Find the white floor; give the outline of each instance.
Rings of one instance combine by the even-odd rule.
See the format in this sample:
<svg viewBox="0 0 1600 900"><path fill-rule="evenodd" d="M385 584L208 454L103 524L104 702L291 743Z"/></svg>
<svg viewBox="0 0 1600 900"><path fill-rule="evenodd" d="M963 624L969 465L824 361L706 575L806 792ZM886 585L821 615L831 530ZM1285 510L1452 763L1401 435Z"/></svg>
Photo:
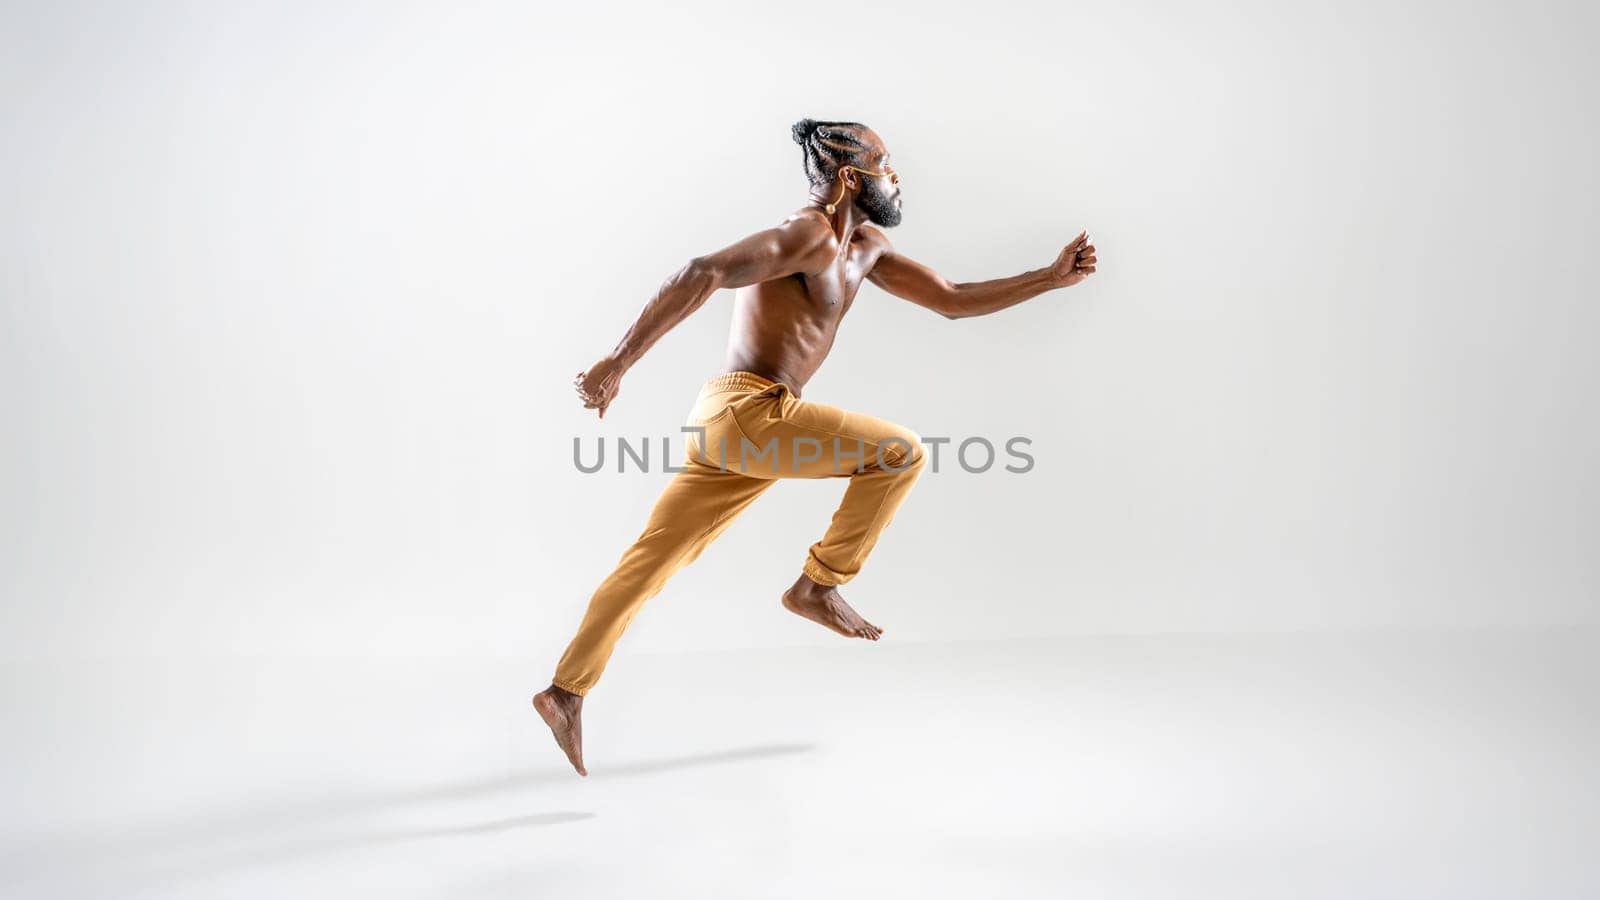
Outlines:
<svg viewBox="0 0 1600 900"><path fill-rule="evenodd" d="M1456 634L1105 637L1001 644L914 645L843 643L832 649L618 657L587 708L588 779L570 773L527 701L548 674L548 661L282 659L15 665L4 669L0 889L5 898L855 898L1508 898L1600 898L1600 641L1593 630Z"/></svg>

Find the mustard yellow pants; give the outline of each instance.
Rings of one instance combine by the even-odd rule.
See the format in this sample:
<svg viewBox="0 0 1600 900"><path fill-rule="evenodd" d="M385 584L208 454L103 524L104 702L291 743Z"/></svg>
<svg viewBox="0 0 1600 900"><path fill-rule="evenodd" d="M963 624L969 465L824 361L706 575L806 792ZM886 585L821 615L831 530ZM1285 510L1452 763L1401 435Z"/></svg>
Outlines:
<svg viewBox="0 0 1600 900"><path fill-rule="evenodd" d="M851 480L824 536L810 547L801 570L820 584L840 585L854 578L927 463L918 434L890 421L796 398L788 385L746 371L716 375L703 385L686 421L684 469L673 477L657 501L642 532L592 596L577 633L557 665L553 684L579 695L586 694L599 679L618 640L644 603L657 594L671 577L697 558L751 503L779 479L847 477Z"/></svg>

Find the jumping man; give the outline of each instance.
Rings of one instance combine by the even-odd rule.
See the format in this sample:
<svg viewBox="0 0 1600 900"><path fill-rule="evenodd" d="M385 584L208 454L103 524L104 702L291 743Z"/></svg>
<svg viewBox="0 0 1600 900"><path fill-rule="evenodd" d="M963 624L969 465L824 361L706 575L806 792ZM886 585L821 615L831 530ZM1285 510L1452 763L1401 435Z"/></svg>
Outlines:
<svg viewBox="0 0 1600 900"><path fill-rule="evenodd" d="M1006 278L956 284L895 250L879 226L892 227L901 221L900 187L884 144L875 132L860 123L803 120L791 127L811 188L807 204L779 224L689 262L667 279L613 351L575 379L578 395L602 417L616 396L622 375L660 338L722 288L736 289L731 333L723 370L703 385L688 415L687 460L659 497L644 529L591 598L577 633L559 661L550 687L534 696L533 703L578 773L582 776L581 713L583 698L600 678L615 644L641 607L724 531L732 521L779 478L849 477L844 497L824 536L809 548L799 576L780 598L784 608L845 636L875 640L883 633L846 603L836 588L855 577L927 462L918 434L893 422L800 398L802 390L823 362L863 280L950 319L994 313L1053 289L1075 285L1096 271L1096 250L1085 230L1044 267Z"/></svg>

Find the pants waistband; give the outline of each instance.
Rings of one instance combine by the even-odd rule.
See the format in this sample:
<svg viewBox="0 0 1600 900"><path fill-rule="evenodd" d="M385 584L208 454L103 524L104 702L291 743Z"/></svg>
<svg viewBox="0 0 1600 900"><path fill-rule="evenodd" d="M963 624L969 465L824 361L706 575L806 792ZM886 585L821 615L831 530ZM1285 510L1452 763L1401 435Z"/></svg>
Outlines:
<svg viewBox="0 0 1600 900"><path fill-rule="evenodd" d="M714 392L746 389L753 390L762 390L773 386L779 383L751 372L739 371L716 375L708 380L702 388L703 392L710 393Z"/></svg>

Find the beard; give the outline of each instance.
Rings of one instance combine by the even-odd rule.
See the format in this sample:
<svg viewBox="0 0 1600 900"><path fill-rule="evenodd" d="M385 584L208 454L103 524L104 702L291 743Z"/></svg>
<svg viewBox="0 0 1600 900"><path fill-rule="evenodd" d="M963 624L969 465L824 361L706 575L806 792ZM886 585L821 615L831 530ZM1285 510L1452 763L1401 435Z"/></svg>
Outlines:
<svg viewBox="0 0 1600 900"><path fill-rule="evenodd" d="M892 193L886 193L881 188L879 179L864 180L862 192L856 197L856 205L864 212L871 223L885 227L894 227L900 223L902 214L897 195L898 189Z"/></svg>

